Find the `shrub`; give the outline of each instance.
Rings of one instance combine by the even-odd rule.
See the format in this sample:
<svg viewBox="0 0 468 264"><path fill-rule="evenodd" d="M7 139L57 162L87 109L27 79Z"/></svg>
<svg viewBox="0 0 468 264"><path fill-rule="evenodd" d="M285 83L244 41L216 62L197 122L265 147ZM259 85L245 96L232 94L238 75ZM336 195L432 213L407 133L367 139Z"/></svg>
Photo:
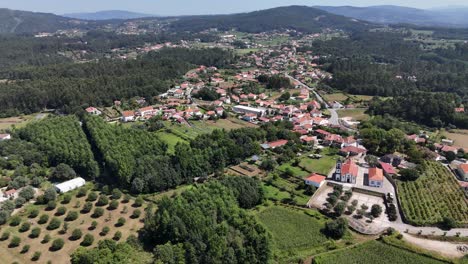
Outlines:
<svg viewBox="0 0 468 264"><path fill-rule="evenodd" d="M135 200L135 201L133 205L133 207L141 207L144 201L142 197L140 196L138 196Z"/></svg>
<svg viewBox="0 0 468 264"><path fill-rule="evenodd" d="M47 189L44 193L44 198L46 202L55 201L57 196L56 189L53 187L51 187Z"/></svg>
<svg viewBox="0 0 468 264"><path fill-rule="evenodd" d="M37 261L39 260L41 256L41 252L37 251L35 253L34 251L33 257L30 259L33 261Z"/></svg>
<svg viewBox="0 0 468 264"><path fill-rule="evenodd" d="M51 237L49 234L46 234L41 242L43 244L48 243L50 241Z"/></svg>
<svg viewBox="0 0 468 264"><path fill-rule="evenodd" d="M23 254L27 253L29 251L30 247L30 245L24 245L20 253Z"/></svg>
<svg viewBox="0 0 468 264"><path fill-rule="evenodd" d="M95 208L95 209L92 216L93 218L97 218L101 217L104 213L104 209L100 208Z"/></svg>
<svg viewBox="0 0 468 264"><path fill-rule="evenodd" d="M131 218L135 219L140 217L141 215L141 210L137 209L135 209L132 214L131 217Z"/></svg>
<svg viewBox="0 0 468 264"><path fill-rule="evenodd" d="M339 202L334 208L334 212L339 216L340 216L344 213L346 205L345 202Z"/></svg>
<svg viewBox="0 0 468 264"><path fill-rule="evenodd" d="M20 232L22 233L28 231L30 229L31 225L29 222L25 222L20 226L19 231Z"/></svg>
<svg viewBox="0 0 468 264"><path fill-rule="evenodd" d="M109 202L109 201L108 197L102 194L99 197L98 202L97 200L96 206L104 206L108 204Z"/></svg>
<svg viewBox="0 0 468 264"><path fill-rule="evenodd" d="M60 227L61 223L62 223L61 220L55 217L53 218L52 218L47 227L48 230L54 230Z"/></svg>
<svg viewBox="0 0 468 264"><path fill-rule="evenodd" d="M102 187L102 193L106 195L109 195L110 193L110 189L108 185L106 185Z"/></svg>
<svg viewBox="0 0 468 264"><path fill-rule="evenodd" d="M83 187L79 189L77 193L76 197L79 198L86 196L87 193L87 189L84 187Z"/></svg>
<svg viewBox="0 0 468 264"><path fill-rule="evenodd" d="M94 241L94 237L90 234L86 234L83 239L83 240L80 245L86 247L92 245Z"/></svg>
<svg viewBox="0 0 468 264"><path fill-rule="evenodd" d="M49 201L47 204L47 208L45 209L49 210L52 210L56 208L56 204L55 200L51 200L53 201Z"/></svg>
<svg viewBox="0 0 468 264"><path fill-rule="evenodd" d="M123 199L122 202L124 203L128 203L130 201L131 197L130 195L126 194L125 194Z"/></svg>
<svg viewBox="0 0 468 264"><path fill-rule="evenodd" d="M118 241L121 239L122 235L123 234L119 231L118 231L114 234L113 239L113 240Z"/></svg>
<svg viewBox="0 0 468 264"><path fill-rule="evenodd" d="M30 235L28 236L31 238L35 238L39 237L41 232L41 228L37 227L34 227L31 231Z"/></svg>
<svg viewBox="0 0 468 264"><path fill-rule="evenodd" d="M94 205L90 202L86 202L84 205L82 210L80 211L83 213L88 213L92 210L93 206Z"/></svg>
<svg viewBox="0 0 468 264"><path fill-rule="evenodd" d="M455 228L457 226L456 222L453 218L449 217L444 217L442 222L441 224L443 228L449 230Z"/></svg>
<svg viewBox="0 0 468 264"><path fill-rule="evenodd" d="M27 202L26 199L22 198L24 197L19 197L15 200L15 204L16 208L20 208L21 207Z"/></svg>
<svg viewBox="0 0 468 264"><path fill-rule="evenodd" d="M95 200L99 197L98 196L96 192L90 192L87 197L87 201L97 201Z"/></svg>
<svg viewBox="0 0 468 264"><path fill-rule="evenodd" d="M65 194L63 197L62 204L69 204L72 198L71 194Z"/></svg>
<svg viewBox="0 0 468 264"><path fill-rule="evenodd" d="M355 207L358 205L358 200L353 200L351 204Z"/></svg>
<svg viewBox="0 0 468 264"><path fill-rule="evenodd" d="M111 229L107 226L103 227L102 231L100 233L101 236L104 236L108 234L110 230Z"/></svg>
<svg viewBox="0 0 468 264"><path fill-rule="evenodd" d="M117 222L115 226L118 227L119 227L123 226L126 222L125 218L121 217L120 217Z"/></svg>
<svg viewBox="0 0 468 264"><path fill-rule="evenodd" d="M65 207L61 206L62 207L57 208L57 210L55 214L57 216L61 216L65 214L67 210Z"/></svg>
<svg viewBox="0 0 468 264"><path fill-rule="evenodd" d="M375 205L372 205L371 210L371 215L376 218L380 216L383 210L381 206L377 204L373 204Z"/></svg>
<svg viewBox="0 0 468 264"><path fill-rule="evenodd" d="M325 226L325 233L329 236L335 239L339 239L343 237L346 231L347 227L347 220L341 217L335 220L328 221Z"/></svg>
<svg viewBox="0 0 468 264"><path fill-rule="evenodd" d="M66 222L64 222L62 226L62 228L59 233L62 234L66 234L68 230L68 223Z"/></svg>
<svg viewBox="0 0 468 264"><path fill-rule="evenodd" d="M70 211L67 215L65 219L65 221L72 221L76 220L79 216L79 213L76 211Z"/></svg>
<svg viewBox="0 0 468 264"><path fill-rule="evenodd" d="M108 209L110 210L114 210L118 208L119 204L118 200L112 200L109 205Z"/></svg>
<svg viewBox="0 0 468 264"><path fill-rule="evenodd" d="M82 231L79 229L74 229L72 233L71 238L73 240L79 240L82 236Z"/></svg>
<svg viewBox="0 0 468 264"><path fill-rule="evenodd" d="M35 192L33 188L30 186L28 186L24 188L19 192L18 196L23 198L27 201L31 200L35 196Z"/></svg>
<svg viewBox="0 0 468 264"><path fill-rule="evenodd" d="M40 216L38 223L40 224L44 224L48 222L49 218L49 216L45 214L44 214Z"/></svg>
<svg viewBox="0 0 468 264"><path fill-rule="evenodd" d="M11 240L8 246L9 248L13 248L19 246L21 242L21 239L19 237L15 236L11 239Z"/></svg>
<svg viewBox="0 0 468 264"><path fill-rule="evenodd" d="M121 198L122 197L122 193L119 189L115 188L114 190L113 188L112 194L112 198L113 200L117 200Z"/></svg>
<svg viewBox="0 0 468 264"><path fill-rule="evenodd" d="M11 216L10 222L10 226L18 226L21 222L21 217L17 215L16 215L12 217Z"/></svg>
<svg viewBox="0 0 468 264"><path fill-rule="evenodd" d="M5 241L5 240L9 239L10 235L10 232L6 231L4 232L3 232L0 238L1 241Z"/></svg>
<svg viewBox="0 0 468 264"><path fill-rule="evenodd" d="M32 209L29 213L28 217L32 219L32 218L36 218L39 214L39 210L37 208L33 208L35 209Z"/></svg>
<svg viewBox="0 0 468 264"><path fill-rule="evenodd" d="M50 249L53 251L57 251L63 248L64 244L64 240L60 238L56 239L52 242L52 245Z"/></svg>
<svg viewBox="0 0 468 264"><path fill-rule="evenodd" d="M98 225L97 221L92 221L91 225L89 229L92 230L96 229L97 225Z"/></svg>

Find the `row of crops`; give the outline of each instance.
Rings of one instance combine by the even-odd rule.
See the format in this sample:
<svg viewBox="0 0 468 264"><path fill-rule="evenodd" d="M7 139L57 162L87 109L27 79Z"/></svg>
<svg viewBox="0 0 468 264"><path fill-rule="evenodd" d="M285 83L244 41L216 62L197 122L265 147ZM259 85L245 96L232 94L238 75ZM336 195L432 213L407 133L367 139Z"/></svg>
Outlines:
<svg viewBox="0 0 468 264"><path fill-rule="evenodd" d="M377 241L370 241L358 246L321 255L314 258L313 263L316 264L364 264L368 263L391 264L405 264L409 263L416 264L440 264L444 262L421 255Z"/></svg>
<svg viewBox="0 0 468 264"><path fill-rule="evenodd" d="M440 163L433 161L426 161L422 164L423 172L417 180L406 182L398 181L398 191L403 212L407 220L414 225L433 225L442 222L443 217L451 217L460 224L468 224L468 201L451 172Z"/></svg>

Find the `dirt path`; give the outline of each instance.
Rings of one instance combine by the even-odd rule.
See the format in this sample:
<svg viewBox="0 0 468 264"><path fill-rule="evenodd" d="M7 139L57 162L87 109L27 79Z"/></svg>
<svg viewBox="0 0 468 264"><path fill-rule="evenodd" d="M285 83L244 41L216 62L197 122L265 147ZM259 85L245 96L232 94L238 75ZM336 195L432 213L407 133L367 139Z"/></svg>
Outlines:
<svg viewBox="0 0 468 264"><path fill-rule="evenodd" d="M457 246L461 244L457 244L449 242L424 239L414 237L414 236L403 233L404 238L407 242L415 245L427 250L433 251L439 253L440 255L452 258L454 257L456 258L460 258L464 256L465 255L461 252L457 250Z"/></svg>

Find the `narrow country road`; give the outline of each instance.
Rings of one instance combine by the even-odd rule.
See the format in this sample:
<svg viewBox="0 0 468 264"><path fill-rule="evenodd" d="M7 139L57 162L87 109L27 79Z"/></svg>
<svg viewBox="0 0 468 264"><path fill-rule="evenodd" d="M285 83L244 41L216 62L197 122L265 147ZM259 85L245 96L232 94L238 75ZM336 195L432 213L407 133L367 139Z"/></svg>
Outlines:
<svg viewBox="0 0 468 264"><path fill-rule="evenodd" d="M311 92L314 93L315 97L319 100L319 102L324 104L330 112L331 116L329 120L329 123L332 125L339 126L340 124L338 115L335 109L331 108L328 104L323 98L315 89L310 87L298 80L286 73L285 72L285 76L296 82L300 85L307 89Z"/></svg>

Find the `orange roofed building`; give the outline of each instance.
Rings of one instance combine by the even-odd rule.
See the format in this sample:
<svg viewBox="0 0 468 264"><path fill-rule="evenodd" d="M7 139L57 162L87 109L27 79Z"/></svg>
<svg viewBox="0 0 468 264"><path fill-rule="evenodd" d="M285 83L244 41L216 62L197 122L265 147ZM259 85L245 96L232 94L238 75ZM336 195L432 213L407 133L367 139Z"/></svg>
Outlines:
<svg viewBox="0 0 468 264"><path fill-rule="evenodd" d="M383 186L384 175L383 174L383 170L379 168L369 168L368 174L369 180L369 186L372 187L377 187L379 188Z"/></svg>
<svg viewBox="0 0 468 264"><path fill-rule="evenodd" d="M308 185L312 185L318 188L325 182L326 177L315 173L313 174L312 174L305 179L305 183Z"/></svg>
<svg viewBox="0 0 468 264"><path fill-rule="evenodd" d="M333 177L335 181L339 181L339 182L356 184L356 181L358 173L358 167L355 162L350 159L349 158L346 162L338 161L336 165L336 169Z"/></svg>

